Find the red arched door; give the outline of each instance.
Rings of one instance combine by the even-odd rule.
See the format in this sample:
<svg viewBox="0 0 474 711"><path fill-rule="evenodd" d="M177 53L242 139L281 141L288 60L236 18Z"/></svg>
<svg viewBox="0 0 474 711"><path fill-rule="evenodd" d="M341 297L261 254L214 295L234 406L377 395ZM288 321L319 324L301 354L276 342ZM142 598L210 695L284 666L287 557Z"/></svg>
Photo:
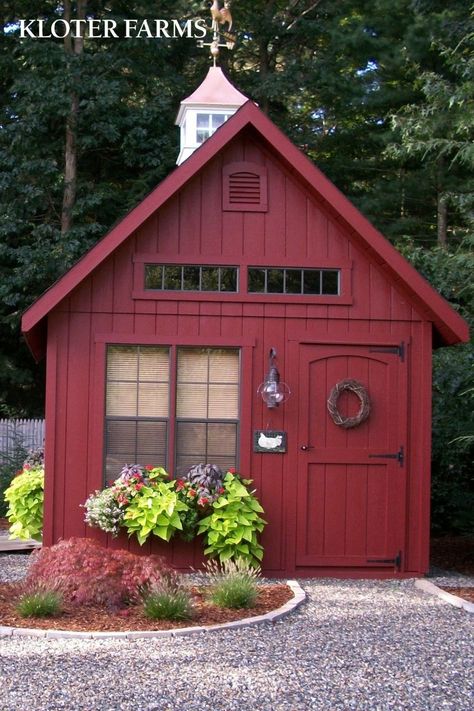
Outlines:
<svg viewBox="0 0 474 711"><path fill-rule="evenodd" d="M299 370L300 386L299 409L297 542L296 560L297 566L402 568L405 537L406 484L407 374L403 350L392 347L301 344L299 354ZM332 387L346 378L357 379L367 388L371 404L371 413L366 421L352 429L345 429L335 424L327 409L327 400ZM344 417L358 413L360 402L354 393L343 393L338 401L338 409Z"/></svg>

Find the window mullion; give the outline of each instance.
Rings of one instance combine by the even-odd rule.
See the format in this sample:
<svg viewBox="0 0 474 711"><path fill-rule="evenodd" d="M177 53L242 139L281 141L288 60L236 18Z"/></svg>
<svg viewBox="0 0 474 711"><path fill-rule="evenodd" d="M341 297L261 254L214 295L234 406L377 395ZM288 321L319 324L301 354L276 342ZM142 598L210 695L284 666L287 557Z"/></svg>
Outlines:
<svg viewBox="0 0 474 711"><path fill-rule="evenodd" d="M174 473L176 468L176 413L177 391L177 350L176 346L170 347L169 368L169 414L168 437L168 464L169 472Z"/></svg>

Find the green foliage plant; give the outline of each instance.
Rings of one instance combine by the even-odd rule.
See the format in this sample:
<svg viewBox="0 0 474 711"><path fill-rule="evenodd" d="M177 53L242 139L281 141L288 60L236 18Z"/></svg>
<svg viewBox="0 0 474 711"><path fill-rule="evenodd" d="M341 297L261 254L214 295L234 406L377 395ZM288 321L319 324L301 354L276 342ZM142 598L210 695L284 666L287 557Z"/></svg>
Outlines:
<svg viewBox="0 0 474 711"><path fill-rule="evenodd" d="M126 509L124 516L123 523L128 532L129 536L135 534L141 546L151 534L155 535L167 541L178 531L183 529L180 514L188 510L188 505L179 498L173 481L166 482L160 481L152 486L148 485L141 488L140 493L131 500Z"/></svg>
<svg viewBox="0 0 474 711"><path fill-rule="evenodd" d="M59 614L62 610L62 606L63 602L61 594L55 590L39 588L33 591L23 593L17 602L16 609L22 617L36 617L41 618L54 616Z"/></svg>
<svg viewBox="0 0 474 711"><path fill-rule="evenodd" d="M148 618L156 620L169 620L178 621L191 619L193 611L192 599L189 592L175 580L170 580L164 577L161 582L152 586L143 597L143 609L144 613Z"/></svg>
<svg viewBox="0 0 474 711"><path fill-rule="evenodd" d="M229 471L224 478L223 484L224 492L212 505L212 513L200 521L198 532L205 535L207 545L204 552L212 558L218 558L222 563L231 559L242 558L256 567L263 558L263 548L257 539L257 535L263 530L266 522L260 515L263 509L253 493L246 487L252 482L248 480L241 480L239 476Z"/></svg>
<svg viewBox="0 0 474 711"><path fill-rule="evenodd" d="M185 540L190 541L196 537L200 519L224 491L223 484L223 472L215 465L201 463L190 468L184 477L176 480L175 487L179 498L187 504L187 509L180 513L183 529L180 535Z"/></svg>
<svg viewBox="0 0 474 711"><path fill-rule="evenodd" d="M260 575L260 568L252 567L248 560L240 558L233 559L219 563L215 560L208 561L206 565L206 578L210 585L209 598L215 604L221 607L236 609L253 607L258 595L258 579Z"/></svg>
<svg viewBox="0 0 474 711"><path fill-rule="evenodd" d="M4 493L5 499L8 504L7 517L11 525L9 530L10 538L31 539L42 541L43 516L44 480L44 469L39 467L30 470L26 464L23 471L15 477Z"/></svg>

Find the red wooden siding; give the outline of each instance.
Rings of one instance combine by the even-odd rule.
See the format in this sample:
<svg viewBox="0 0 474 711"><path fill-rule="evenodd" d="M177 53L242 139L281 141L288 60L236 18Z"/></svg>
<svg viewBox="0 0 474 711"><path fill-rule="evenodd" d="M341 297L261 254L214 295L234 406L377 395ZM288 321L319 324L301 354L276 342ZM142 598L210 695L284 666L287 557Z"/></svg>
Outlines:
<svg viewBox="0 0 474 711"><path fill-rule="evenodd" d="M106 342L148 344L241 346L244 360L241 393L242 406L240 457L242 473L253 478L269 524L263 536L266 570L275 574L360 574L368 557L386 557L399 545L403 551L404 575L426 571L427 553L429 481L430 326L414 308L402 285L394 284L358 239L273 154L248 134L237 137L147 220L48 315L48 340L46 544L69 535L105 536L84 527L82 504L87 494L102 486L105 349ZM240 293L146 292L143 287L143 265L150 259L158 262L232 265L240 268ZM246 294L246 267L259 266L344 268L342 297ZM336 428L328 418L324 404L331 386L347 375L358 377L378 392L371 422L349 433ZM268 210L264 212L223 212L222 171L227 164L246 161L262 165L268 178ZM294 394L284 406L270 413L255 392L265 373L269 348L277 348L279 372ZM266 428L288 431L288 453L280 455L252 453L252 430ZM366 459L366 454L379 446L398 449L403 437L407 462L402 472L396 463ZM311 423L326 427L324 457L318 449L306 460L299 447L311 434ZM200 562L199 545L190 556L189 548L178 542L171 546L173 563L182 567ZM395 346L403 341L407 350L404 364L396 355L367 358L369 346ZM399 436L382 444L391 414L402 408ZM319 350L327 360L308 376L307 353ZM331 360L331 355L352 353L354 369L343 371L340 362ZM390 568L366 564L365 574L390 575ZM307 394L317 392L317 414L309 416ZM384 387L403 381L403 392L383 396ZM382 528L386 533L383 545L373 548L374 534ZM341 464L334 453L350 450L354 456ZM396 370L395 381L383 379L389 362ZM394 494L391 489L394 479L402 482ZM124 538L110 545L127 545ZM162 553L167 546L154 545Z"/></svg>

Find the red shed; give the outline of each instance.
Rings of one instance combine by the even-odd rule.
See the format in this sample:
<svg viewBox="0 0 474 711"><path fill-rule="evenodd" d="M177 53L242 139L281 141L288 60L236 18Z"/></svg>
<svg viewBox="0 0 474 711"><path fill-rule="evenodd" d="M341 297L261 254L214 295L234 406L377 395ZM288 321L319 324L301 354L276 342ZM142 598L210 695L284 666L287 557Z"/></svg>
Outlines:
<svg viewBox="0 0 474 711"><path fill-rule="evenodd" d="M45 544L70 536L103 536L85 526L82 505L88 495L117 474L124 463L161 464L175 474L200 461L235 467L253 480L269 521L263 537L265 572L274 575L369 577L411 576L427 572L429 531L432 348L468 340L467 324L335 187L254 104L229 85L219 69L212 68L202 87L228 92L220 109L204 91L182 103L182 149L194 130L194 142L181 165L24 313L22 328L35 358L47 357ZM280 375L292 392L287 401L270 410L256 391L268 370L268 357L273 348ZM152 543L153 550L167 550L171 561L181 569L197 562L198 548L181 543ZM348 380L357 382L361 407L357 395L343 389ZM109 545L130 545L124 537Z"/></svg>

